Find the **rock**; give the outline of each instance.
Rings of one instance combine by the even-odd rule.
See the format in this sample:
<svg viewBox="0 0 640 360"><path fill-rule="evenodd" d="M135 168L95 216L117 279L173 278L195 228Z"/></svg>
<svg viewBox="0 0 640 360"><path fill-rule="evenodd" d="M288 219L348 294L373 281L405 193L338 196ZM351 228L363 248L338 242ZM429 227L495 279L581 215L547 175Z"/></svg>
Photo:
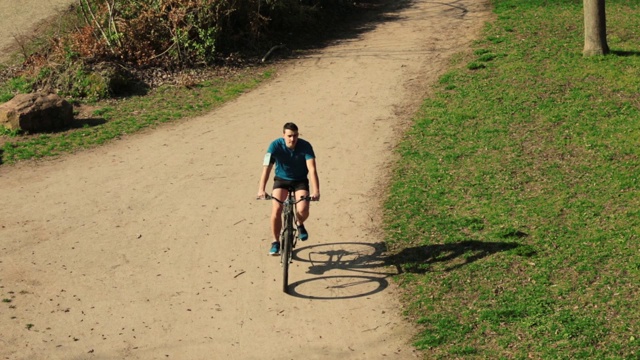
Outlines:
<svg viewBox="0 0 640 360"><path fill-rule="evenodd" d="M73 106L68 102L56 94L33 93L29 94L20 94L15 96L12 100L0 105L0 124L11 130L18 129L28 132L34 132L51 131L69 126L73 120Z"/></svg>

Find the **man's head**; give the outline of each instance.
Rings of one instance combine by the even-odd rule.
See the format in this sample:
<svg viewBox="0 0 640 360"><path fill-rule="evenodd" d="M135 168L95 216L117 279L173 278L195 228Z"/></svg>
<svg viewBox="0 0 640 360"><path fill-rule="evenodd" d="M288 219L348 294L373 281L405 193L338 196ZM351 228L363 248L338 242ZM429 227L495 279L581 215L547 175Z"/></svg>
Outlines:
<svg viewBox="0 0 640 360"><path fill-rule="evenodd" d="M291 122L289 122L284 125L283 130L283 137L285 141L287 147L291 149L294 149L298 140L298 129L297 125Z"/></svg>

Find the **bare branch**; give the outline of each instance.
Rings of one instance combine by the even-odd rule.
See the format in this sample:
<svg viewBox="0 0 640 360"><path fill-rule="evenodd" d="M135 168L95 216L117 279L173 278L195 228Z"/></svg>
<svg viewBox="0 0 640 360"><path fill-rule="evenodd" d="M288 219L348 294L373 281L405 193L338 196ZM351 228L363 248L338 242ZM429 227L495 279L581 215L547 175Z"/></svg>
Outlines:
<svg viewBox="0 0 640 360"><path fill-rule="evenodd" d="M120 36L114 19L115 4L115 0L111 0L113 1L110 5L108 1L105 1L109 12L109 18L108 22L109 26L109 30L110 34L113 30L113 34L115 38L118 43L118 46L122 46L122 44L120 40Z"/></svg>
<svg viewBox="0 0 640 360"><path fill-rule="evenodd" d="M87 9L93 21L105 40L110 50L112 50L112 45L107 35L104 31L102 27L97 20L90 7L88 0L84 0L87 7Z"/></svg>

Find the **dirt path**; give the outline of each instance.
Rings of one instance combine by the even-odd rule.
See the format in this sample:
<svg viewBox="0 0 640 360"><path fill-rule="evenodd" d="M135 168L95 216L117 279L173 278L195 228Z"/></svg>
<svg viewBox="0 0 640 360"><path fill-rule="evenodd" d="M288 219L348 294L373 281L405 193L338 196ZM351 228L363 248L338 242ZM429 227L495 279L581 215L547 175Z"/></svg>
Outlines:
<svg viewBox="0 0 640 360"><path fill-rule="evenodd" d="M29 37L35 27L58 12L63 10L75 1L73 0L23 0L19 1L11 0L0 0L0 34L0 61L8 60L9 50L19 48L18 41L24 41L25 37Z"/></svg>
<svg viewBox="0 0 640 360"><path fill-rule="evenodd" d="M417 108L428 87L446 67L449 56L467 46L490 15L485 1L464 0L439 2L417 1L407 8L387 14L387 19L359 35L294 61L272 81L205 116L122 139L101 148L45 162L0 167L0 296L12 302L0 302L0 359L330 359L408 359L417 356L410 345L413 329L403 321L392 279L394 269L382 266L378 211L380 203L377 190L388 171L399 130ZM292 295L283 294L280 287L281 273L278 259L267 256L269 202L254 201L262 158L268 142L281 135L281 125L294 120L316 151L322 186L322 202L314 203L308 225L310 240L299 247L291 273Z"/></svg>

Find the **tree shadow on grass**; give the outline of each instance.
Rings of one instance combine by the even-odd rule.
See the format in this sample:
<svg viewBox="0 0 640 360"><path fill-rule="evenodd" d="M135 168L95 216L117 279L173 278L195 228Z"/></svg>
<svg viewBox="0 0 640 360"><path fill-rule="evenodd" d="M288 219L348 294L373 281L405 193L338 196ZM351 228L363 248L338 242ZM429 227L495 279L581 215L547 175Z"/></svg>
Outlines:
<svg viewBox="0 0 640 360"><path fill-rule="evenodd" d="M106 119L99 117L75 117L70 123L64 126L58 128L28 133L27 132L26 136L38 136L42 134L49 134L53 135L58 134L68 133L82 129L95 127L103 124L108 123Z"/></svg>
<svg viewBox="0 0 640 360"><path fill-rule="evenodd" d="M75 118L73 124L68 128L71 129L76 129L80 128L93 127L104 124L108 121L107 120L103 118L97 117L89 117L87 118Z"/></svg>
<svg viewBox="0 0 640 360"><path fill-rule="evenodd" d="M518 255L528 257L534 256L537 253L529 246L511 242L488 242L473 240L460 241L460 242L447 244L438 244L418 246L404 249L398 253L387 257L385 263L396 267L398 273L414 273L423 274L429 271L432 266L438 263L444 263L445 267L445 271L451 271L479 260L500 252L511 251ZM447 266L446 263L452 263Z"/></svg>
<svg viewBox="0 0 640 360"><path fill-rule="evenodd" d="M627 51L617 50L613 50L609 52L613 55L614 55L622 57L639 56L640 56L640 51Z"/></svg>

